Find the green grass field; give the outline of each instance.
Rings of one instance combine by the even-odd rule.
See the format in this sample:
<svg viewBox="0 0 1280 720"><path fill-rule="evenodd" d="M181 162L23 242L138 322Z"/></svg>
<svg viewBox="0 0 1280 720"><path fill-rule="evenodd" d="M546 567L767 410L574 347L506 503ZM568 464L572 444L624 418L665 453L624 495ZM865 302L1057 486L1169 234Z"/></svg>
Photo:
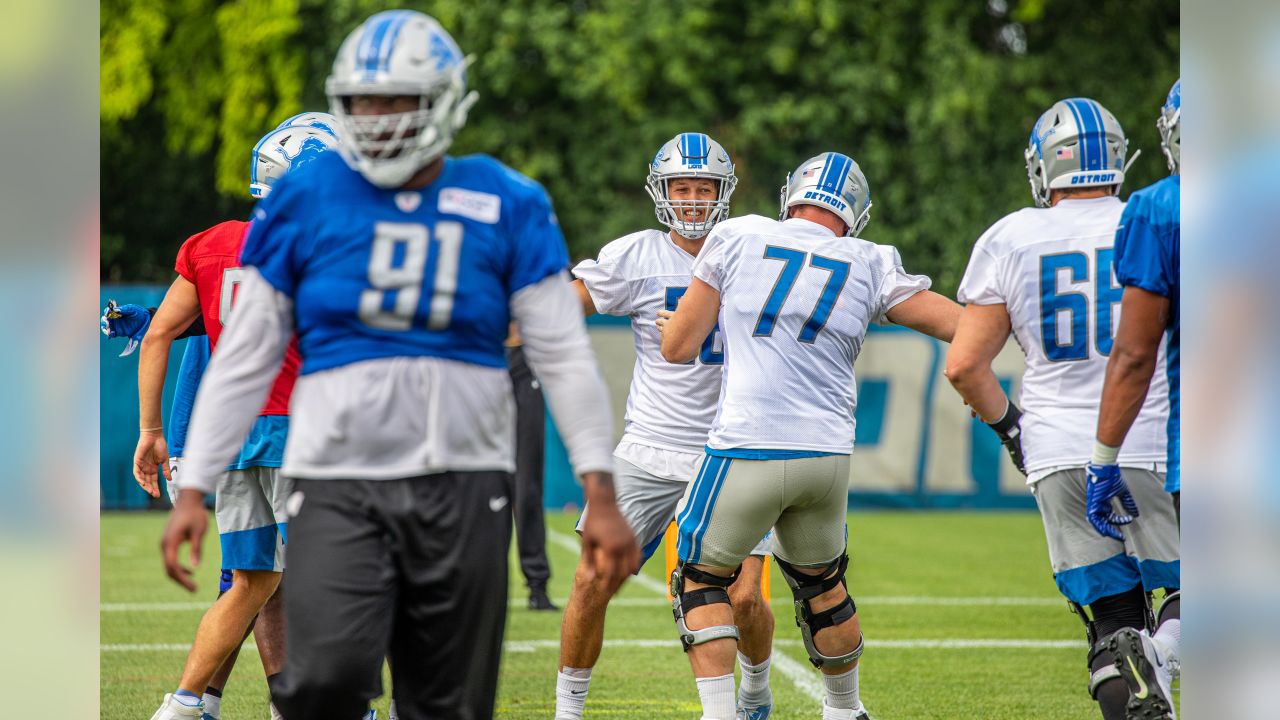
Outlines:
<svg viewBox="0 0 1280 720"><path fill-rule="evenodd" d="M1034 513L927 513L883 512L849 514L850 584L868 642L860 673L861 696L876 720L1097 718L1099 714L1087 694L1082 627L1052 586L1040 518ZM148 718L178 679L186 650L202 611L216 593L217 541L210 537L198 595L189 595L164 577L157 547L165 516L159 513L102 515L101 717L126 720ZM692 676L678 644L663 589L661 550L638 580L629 581L609 611L604 652L593 676L586 716L604 718L698 718L700 708ZM511 596L497 713L502 718L549 718L553 715L560 613L533 613L524 608L523 582L513 559ZM778 621L771 683L777 720L820 717L821 682L801 646L785 584L774 569L772 605ZM267 693L256 651L244 652L225 693L223 719L267 718ZM548 519L553 599L563 607L577 555L572 515L552 514ZM374 704L385 719L386 697Z"/></svg>

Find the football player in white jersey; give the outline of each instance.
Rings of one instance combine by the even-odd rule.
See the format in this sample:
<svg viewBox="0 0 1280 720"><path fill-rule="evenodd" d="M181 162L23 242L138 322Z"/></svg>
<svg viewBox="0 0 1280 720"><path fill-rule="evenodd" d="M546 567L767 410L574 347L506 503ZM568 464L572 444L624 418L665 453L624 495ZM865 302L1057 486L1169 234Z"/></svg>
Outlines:
<svg viewBox="0 0 1280 720"><path fill-rule="evenodd" d="M614 453L616 501L643 548L641 564L655 551L703 457L703 451L718 402L724 356L717 332L707 334L697 359L673 366L660 357L657 313L674 308L690 283L693 264L713 226L728 217L731 197L737 180L729 153L703 133L683 133L662 145L650 165L646 188L655 203L657 218L669 231L649 229L627 235L604 246L596 260L584 260L574 268L576 288L587 316L595 313L631 317L636 359L627 405L624 434ZM601 652L607 603L613 594L598 581L586 578L580 565L563 619L557 691L556 720L581 719L591 671ZM739 654L744 680L737 702L743 717L758 720L768 717L773 701L767 684L774 618L759 589L766 544L762 542L744 562L740 578L730 589L735 620L744 632Z"/></svg>
<svg viewBox="0 0 1280 720"><path fill-rule="evenodd" d="M758 538L773 527L772 553L797 601L797 623L812 663L822 671L826 690L824 720L867 719L857 688L857 661L864 646L855 608L845 586L847 493L856 401L853 365L871 322L891 321L949 341L960 307L928 290L930 279L905 273L896 249L857 238L869 219L870 193L865 177L851 157L827 152L801 164L783 187L781 221L753 215L722 222L711 233L693 268L693 279L673 316L662 320L662 355L672 363L685 363L699 355L705 339L719 323L726 354L720 401L700 471L678 509L680 563L671 580L677 626L697 681L705 719L733 719L733 656L739 635L725 591Z"/></svg>
<svg viewBox="0 0 1280 720"><path fill-rule="evenodd" d="M1148 593L1157 588L1179 588L1178 534L1173 506L1163 494L1166 451L1165 421L1170 407L1165 377L1156 378L1118 459L1131 493L1120 494L1120 509L1098 530L1087 521L1085 464L1089 462L1101 388L1119 317L1122 290L1115 278L1113 245L1124 204L1116 195L1124 178L1127 142L1119 122L1095 100L1075 98L1057 102L1035 123L1025 155L1035 205L1002 218L978 239L957 296L966 305L947 360L947 377L986 422L1019 424L1028 482L1043 516L1056 585L1085 623L1089 644L1090 690L1106 719L1124 719L1128 693L1106 645L1110 635L1126 627L1143 628L1151 624ZM1020 402L1022 418L1009 417L1009 404L990 366L1012 333L1027 357Z"/></svg>

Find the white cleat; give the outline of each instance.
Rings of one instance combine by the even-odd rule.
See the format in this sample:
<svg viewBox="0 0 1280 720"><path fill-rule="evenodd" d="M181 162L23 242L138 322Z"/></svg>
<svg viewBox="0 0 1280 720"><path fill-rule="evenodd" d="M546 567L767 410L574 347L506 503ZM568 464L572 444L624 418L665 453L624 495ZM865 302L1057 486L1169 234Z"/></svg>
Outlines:
<svg viewBox="0 0 1280 720"><path fill-rule="evenodd" d="M853 709L839 709L828 706L824 700L822 705L823 709L823 718L838 718L841 720L871 720L871 717L863 705Z"/></svg>
<svg viewBox="0 0 1280 720"><path fill-rule="evenodd" d="M182 720L188 718L200 719L204 714L204 706L202 702L192 706L187 705L174 698L172 694L165 694L162 706L152 715L151 720Z"/></svg>
<svg viewBox="0 0 1280 720"><path fill-rule="evenodd" d="M1130 720L1176 720L1171 691L1173 671L1171 665L1165 661L1157 647L1145 630L1139 631L1132 628L1123 628L1114 633L1108 641L1108 647L1116 659L1116 667L1128 686L1130 697L1126 706L1126 717Z"/></svg>

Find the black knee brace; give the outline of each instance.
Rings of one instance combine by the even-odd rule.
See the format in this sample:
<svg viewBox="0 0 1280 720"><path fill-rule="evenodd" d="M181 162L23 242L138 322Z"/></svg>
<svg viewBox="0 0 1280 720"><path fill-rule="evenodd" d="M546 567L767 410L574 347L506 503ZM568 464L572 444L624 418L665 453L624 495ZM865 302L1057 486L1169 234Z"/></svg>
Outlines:
<svg viewBox="0 0 1280 720"><path fill-rule="evenodd" d="M1158 611L1155 626L1157 628L1167 620L1172 619L1180 619L1180 589L1168 593L1162 602Z"/></svg>
<svg viewBox="0 0 1280 720"><path fill-rule="evenodd" d="M1106 642L1110 635L1121 628L1152 629L1154 624L1149 595L1143 591L1140 584L1125 592L1100 598L1089 605L1087 609L1073 602L1069 602L1072 611L1079 616L1085 626L1087 640L1090 647L1087 661L1090 671L1089 692L1094 698L1098 700L1098 689L1104 683L1121 675L1114 665L1114 659L1106 647Z"/></svg>
<svg viewBox="0 0 1280 720"><path fill-rule="evenodd" d="M857 659L862 653L864 646L862 637L855 649L841 656L824 656L817 648L814 637L820 630L850 621L856 613L856 605L848 594L845 573L848 563L847 554L833 561L817 574L801 573L799 569L775 556L774 559L793 593L796 620L812 664L817 667L845 665ZM846 598L834 607L816 613L811 610L810 600L838 586L845 586Z"/></svg>
<svg viewBox="0 0 1280 720"><path fill-rule="evenodd" d="M692 646L724 638L739 639L737 625L719 625L697 630L689 630L684 618L687 612L700 606L718 603L731 604L726 588L737 579L740 567L729 577L720 577L680 562L672 574L670 581L673 613L684 651L688 652ZM712 586L684 592L685 579Z"/></svg>

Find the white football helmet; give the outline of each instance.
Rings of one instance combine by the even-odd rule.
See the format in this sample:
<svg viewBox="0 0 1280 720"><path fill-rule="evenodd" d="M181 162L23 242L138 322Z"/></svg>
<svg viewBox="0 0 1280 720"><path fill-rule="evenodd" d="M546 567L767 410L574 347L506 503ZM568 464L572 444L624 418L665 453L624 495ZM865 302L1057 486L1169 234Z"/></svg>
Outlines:
<svg viewBox="0 0 1280 720"><path fill-rule="evenodd" d="M704 133L682 133L663 145L651 161L645 189L654 201L656 215L660 222L687 239L703 238L720 221L729 217L730 199L737 182L732 161L722 146ZM678 178L703 178L717 181L718 192L716 201L672 201L668 191L670 181ZM680 210L703 209L702 218L689 221L683 221Z"/></svg>
<svg viewBox="0 0 1280 720"><path fill-rule="evenodd" d="M444 154L457 131L465 124L467 112L478 97L475 92L467 92L465 70L468 63L450 35L432 18L417 11L397 10L375 13L349 35L342 44L325 87L332 115L336 116L344 143L338 148L348 165L380 188L400 187L422 168ZM418 109L409 112L381 115L353 115L349 112L352 95L418 96Z"/></svg>
<svg viewBox="0 0 1280 720"><path fill-rule="evenodd" d="M290 117L280 123L276 128L277 130L291 126L310 126L323 129L336 137L338 125L337 120L332 114L320 112L303 112Z"/></svg>
<svg viewBox="0 0 1280 720"><path fill-rule="evenodd" d="M1166 103L1162 106L1160 116L1157 120L1157 128L1161 137L1161 148L1166 157L1171 175L1178 175L1180 170L1180 78L1172 87L1167 97Z"/></svg>
<svg viewBox="0 0 1280 720"><path fill-rule="evenodd" d="M781 204L780 219L786 220L790 208L796 205L807 204L816 206L838 215L847 226L846 235L856 237L867 225L872 204L869 185L859 166L851 157L836 152L827 152L804 161L793 172L788 174L784 185L781 189Z"/></svg>
<svg viewBox="0 0 1280 720"><path fill-rule="evenodd" d="M1117 193L1127 170L1128 141L1120 124L1113 115L1096 101L1085 98L1071 98L1057 102L1039 118L1032 131L1024 155L1033 198L1038 207L1049 207L1051 191L1057 189L1115 186Z"/></svg>
<svg viewBox="0 0 1280 720"><path fill-rule="evenodd" d="M251 156L250 195L255 198L263 198L268 195L272 186L287 173L309 162L325 151L341 144L331 126L315 120L310 120L305 124L283 124L260 139L253 149ZM308 113L304 116L315 116L332 117L322 113ZM305 117L301 115L290 119Z"/></svg>

